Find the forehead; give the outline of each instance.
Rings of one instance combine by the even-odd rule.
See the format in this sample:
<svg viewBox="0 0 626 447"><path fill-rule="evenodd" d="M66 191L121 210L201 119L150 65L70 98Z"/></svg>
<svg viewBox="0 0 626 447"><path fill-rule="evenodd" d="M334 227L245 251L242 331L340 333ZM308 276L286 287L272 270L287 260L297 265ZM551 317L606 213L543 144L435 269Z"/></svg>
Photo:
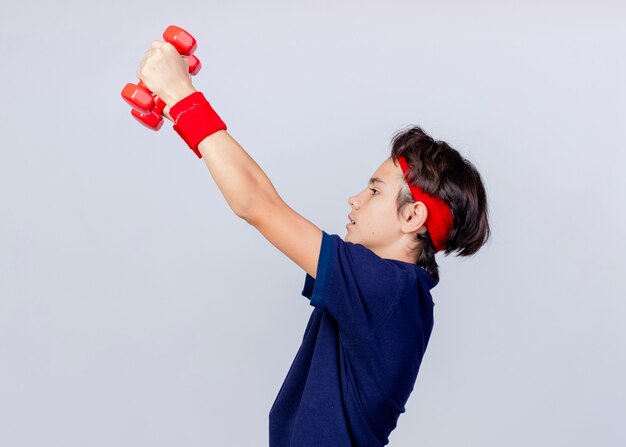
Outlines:
<svg viewBox="0 0 626 447"><path fill-rule="evenodd" d="M372 178L378 178L385 182L386 185L397 183L398 176L402 176L402 171L400 166L393 163L393 159L389 158L379 166L372 176Z"/></svg>

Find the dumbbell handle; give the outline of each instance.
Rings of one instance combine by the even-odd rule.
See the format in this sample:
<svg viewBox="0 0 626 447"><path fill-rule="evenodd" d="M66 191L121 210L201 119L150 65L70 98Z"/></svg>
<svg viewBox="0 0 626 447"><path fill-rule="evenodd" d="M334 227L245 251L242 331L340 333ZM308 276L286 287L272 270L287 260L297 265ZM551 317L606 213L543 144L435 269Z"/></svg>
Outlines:
<svg viewBox="0 0 626 447"><path fill-rule="evenodd" d="M137 85L130 83L127 84L122 91L122 98L132 107L131 112L133 117L137 119L140 123L153 130L159 130L163 123L162 112L166 105L164 101L151 92L141 80ZM163 34L164 40L174 45L178 52L183 56L187 57L189 64L189 73L193 75L197 74L201 68L201 62L192 54L197 46L196 39L182 28L172 25L167 28Z"/></svg>

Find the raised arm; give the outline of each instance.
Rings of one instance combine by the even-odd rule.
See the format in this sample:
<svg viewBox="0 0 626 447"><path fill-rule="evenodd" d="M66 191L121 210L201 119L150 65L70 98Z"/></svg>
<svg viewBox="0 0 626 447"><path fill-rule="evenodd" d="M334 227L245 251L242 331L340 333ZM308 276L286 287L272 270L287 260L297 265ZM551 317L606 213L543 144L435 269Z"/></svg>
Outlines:
<svg viewBox="0 0 626 447"><path fill-rule="evenodd" d="M290 208L279 196L272 183L260 167L226 130L217 130L200 141L197 147L209 171L233 212L259 230L267 240L312 276L316 276L317 266L323 231ZM157 95L166 103L163 113L166 118L173 122L169 112L176 103L196 92L188 72L188 61L181 57L173 45L167 42L153 41L151 49L146 52L136 75Z"/></svg>
<svg viewBox="0 0 626 447"><path fill-rule="evenodd" d="M224 130L220 130L202 140L198 147L213 178L234 212L262 233L265 238L315 279L322 237L321 229L289 207L278 194L268 177L251 156Z"/></svg>
<svg viewBox="0 0 626 447"><path fill-rule="evenodd" d="M246 219L249 215L253 205L277 200L278 194L270 180L258 164L226 130L220 130L203 139L198 147L207 168L230 207L237 216Z"/></svg>

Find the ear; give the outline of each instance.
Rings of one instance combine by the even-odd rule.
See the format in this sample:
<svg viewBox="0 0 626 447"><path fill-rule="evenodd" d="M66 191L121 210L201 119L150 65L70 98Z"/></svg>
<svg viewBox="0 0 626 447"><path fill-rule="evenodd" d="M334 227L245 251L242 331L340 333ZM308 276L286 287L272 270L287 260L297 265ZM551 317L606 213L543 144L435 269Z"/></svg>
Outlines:
<svg viewBox="0 0 626 447"><path fill-rule="evenodd" d="M407 204L402 212L402 230L408 233L417 231L420 233L424 233L426 229L424 225L428 215L427 209L424 203L420 201L408 204Z"/></svg>

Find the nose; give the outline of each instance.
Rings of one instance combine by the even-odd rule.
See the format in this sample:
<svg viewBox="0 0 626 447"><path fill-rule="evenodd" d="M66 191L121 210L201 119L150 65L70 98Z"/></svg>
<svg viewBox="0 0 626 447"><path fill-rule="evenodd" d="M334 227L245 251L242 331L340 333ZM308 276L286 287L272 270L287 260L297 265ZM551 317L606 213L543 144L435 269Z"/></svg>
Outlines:
<svg viewBox="0 0 626 447"><path fill-rule="evenodd" d="M357 198L356 196L352 196L348 198L348 203L350 207L356 206L358 205Z"/></svg>

